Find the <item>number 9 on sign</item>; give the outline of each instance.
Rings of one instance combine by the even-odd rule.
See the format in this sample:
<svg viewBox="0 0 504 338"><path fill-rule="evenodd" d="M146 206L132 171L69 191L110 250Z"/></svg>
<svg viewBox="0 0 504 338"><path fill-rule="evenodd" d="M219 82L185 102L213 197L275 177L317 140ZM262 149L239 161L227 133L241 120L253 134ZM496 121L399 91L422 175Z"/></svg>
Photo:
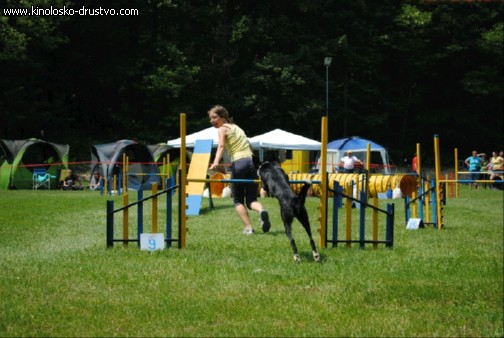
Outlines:
<svg viewBox="0 0 504 338"><path fill-rule="evenodd" d="M155 234L147 233L142 233L140 236L140 246L141 250L151 251L160 250L164 250L165 246L164 235L161 233L153 233Z"/></svg>
<svg viewBox="0 0 504 338"><path fill-rule="evenodd" d="M148 242L149 246L148 244L148 249L149 251L153 251L156 250L156 240L152 238L150 238Z"/></svg>

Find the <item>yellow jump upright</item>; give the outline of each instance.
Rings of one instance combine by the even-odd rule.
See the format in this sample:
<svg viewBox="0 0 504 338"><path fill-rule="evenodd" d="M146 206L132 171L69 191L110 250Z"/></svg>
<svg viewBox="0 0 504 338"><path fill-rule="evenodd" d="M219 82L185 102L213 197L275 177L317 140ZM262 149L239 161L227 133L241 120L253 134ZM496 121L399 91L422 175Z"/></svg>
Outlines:
<svg viewBox="0 0 504 338"><path fill-rule="evenodd" d="M186 191L187 195L187 205L186 216L199 215L202 201L202 196L205 186L205 182L191 182L190 179L206 179L207 172L211 155L211 151L213 142L212 140L196 140L194 150L188 172L187 178L189 181Z"/></svg>

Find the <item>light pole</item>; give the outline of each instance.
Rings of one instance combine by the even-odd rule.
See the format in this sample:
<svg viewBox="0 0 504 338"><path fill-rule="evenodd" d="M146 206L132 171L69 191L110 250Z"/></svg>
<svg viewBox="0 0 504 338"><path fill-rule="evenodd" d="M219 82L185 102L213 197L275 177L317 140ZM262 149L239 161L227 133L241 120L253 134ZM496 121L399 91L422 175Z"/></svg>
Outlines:
<svg viewBox="0 0 504 338"><path fill-rule="evenodd" d="M332 60L332 57L325 57L324 60L324 64L326 68L326 115L328 119L329 107L329 68L331 64Z"/></svg>

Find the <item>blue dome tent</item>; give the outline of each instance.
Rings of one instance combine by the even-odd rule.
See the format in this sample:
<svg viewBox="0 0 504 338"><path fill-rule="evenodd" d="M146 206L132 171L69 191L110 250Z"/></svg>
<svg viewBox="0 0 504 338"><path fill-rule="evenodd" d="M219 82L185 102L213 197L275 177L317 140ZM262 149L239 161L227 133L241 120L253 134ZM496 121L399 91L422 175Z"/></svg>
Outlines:
<svg viewBox="0 0 504 338"><path fill-rule="evenodd" d="M351 150L353 155L360 159L361 161L365 162L368 144L371 144L371 171L387 174L391 173L390 169L388 153L384 147L372 141L355 136L352 137L339 139L328 143L327 148L327 172L333 172L333 167L338 167L341 158L345 156L347 151Z"/></svg>

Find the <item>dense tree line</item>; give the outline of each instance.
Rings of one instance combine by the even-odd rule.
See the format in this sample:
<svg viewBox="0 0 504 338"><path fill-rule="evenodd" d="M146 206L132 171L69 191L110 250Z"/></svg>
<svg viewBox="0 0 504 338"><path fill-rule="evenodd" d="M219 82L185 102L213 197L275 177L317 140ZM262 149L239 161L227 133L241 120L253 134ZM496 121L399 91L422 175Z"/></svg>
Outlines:
<svg viewBox="0 0 504 338"><path fill-rule="evenodd" d="M208 126L207 111L214 103L224 104L250 136L279 128L316 139L320 139L320 116L329 113L329 140L354 135L369 138L387 147L396 162L412 155L418 142L431 154L433 134L439 134L443 150L450 155L455 146L464 155L474 148L486 152L503 147L503 1L490 1L298 0L294 1L190 0L170 0L106 1L80 0L26 1L0 0L0 138L15 139L38 137L58 143L70 143L73 156L86 161L91 145L126 138L154 144L179 136L179 113L186 112L188 119L188 131L192 132ZM136 9L139 15L120 16L90 15L7 15L5 9L15 8L79 8ZM329 109L326 113L326 69L323 62L325 56L333 57L329 70Z"/></svg>

